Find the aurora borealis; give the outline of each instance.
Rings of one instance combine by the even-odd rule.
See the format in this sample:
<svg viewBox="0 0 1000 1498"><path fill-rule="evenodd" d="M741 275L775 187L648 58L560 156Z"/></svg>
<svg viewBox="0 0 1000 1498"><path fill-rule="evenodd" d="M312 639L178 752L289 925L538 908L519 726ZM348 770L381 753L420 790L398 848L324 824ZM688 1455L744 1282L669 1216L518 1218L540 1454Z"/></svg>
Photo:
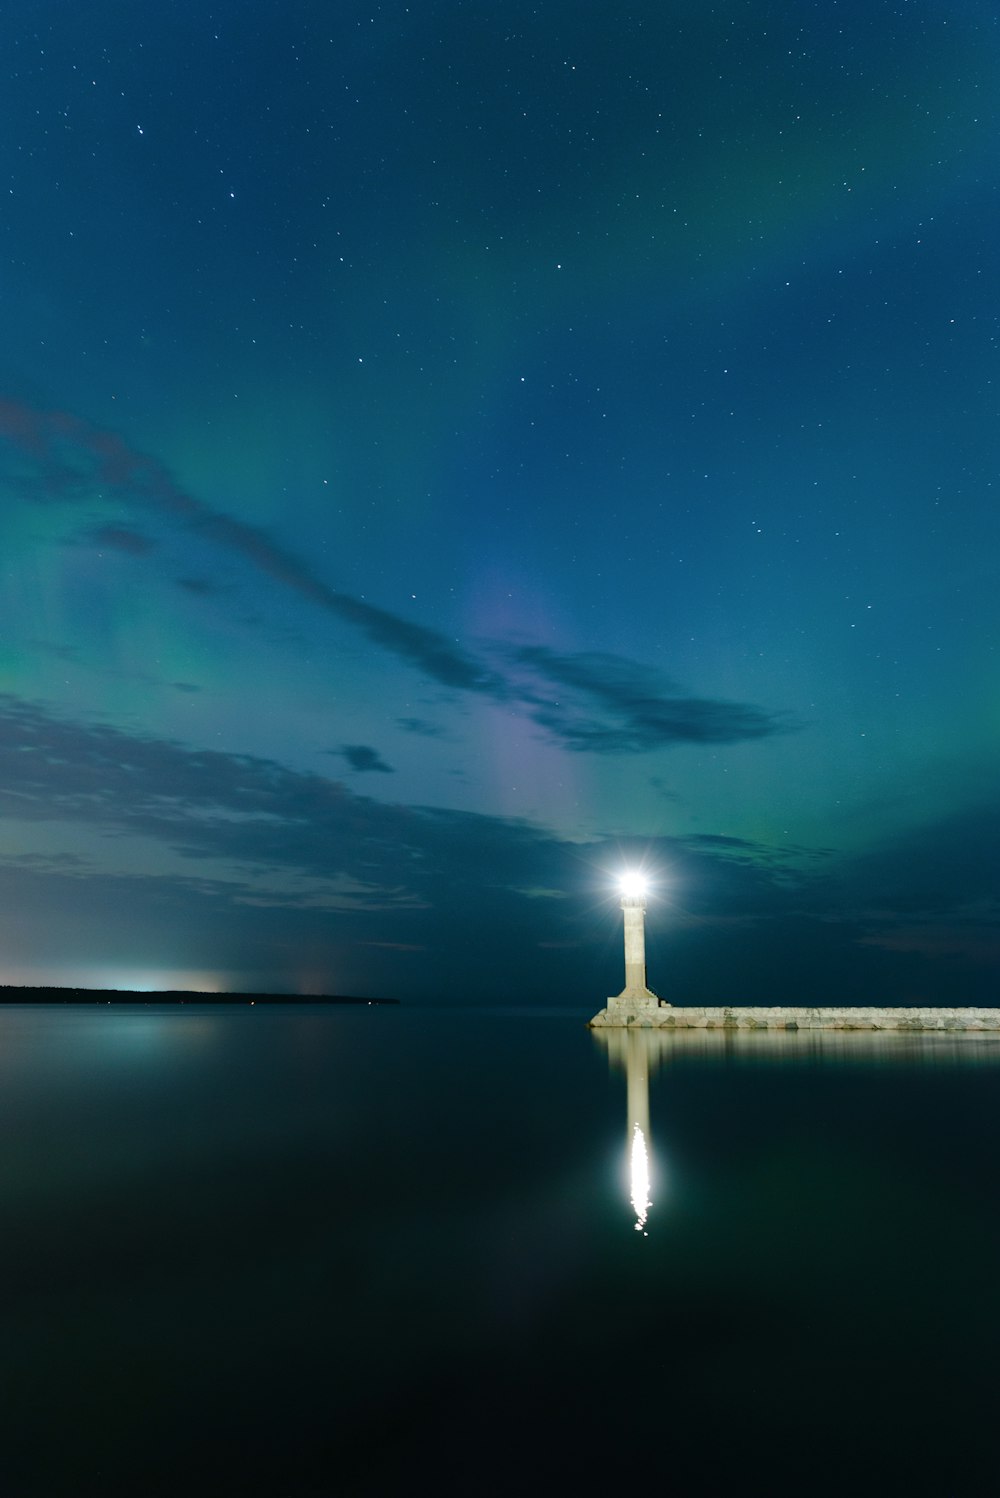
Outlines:
<svg viewBox="0 0 1000 1498"><path fill-rule="evenodd" d="M0 980L394 995L403 999L601 1002L621 976L614 872L641 860L658 883L648 922L651 984L665 997L722 1001L991 1002L1000 965L997 875L997 131L1000 37L986 4L784 3L524 3L111 5L13 4L0 48L5 126L0 136L0 518L2 522Z"/></svg>

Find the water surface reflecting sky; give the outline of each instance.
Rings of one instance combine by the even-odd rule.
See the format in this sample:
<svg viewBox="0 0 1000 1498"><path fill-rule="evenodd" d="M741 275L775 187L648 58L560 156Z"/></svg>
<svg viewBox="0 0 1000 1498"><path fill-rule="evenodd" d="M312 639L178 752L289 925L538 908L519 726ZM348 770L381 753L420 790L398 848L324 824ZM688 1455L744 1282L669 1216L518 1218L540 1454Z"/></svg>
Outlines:
<svg viewBox="0 0 1000 1498"><path fill-rule="evenodd" d="M252 1491L404 1493L417 1471L441 1493L499 1492L572 1482L582 1491L620 1475L626 1416L640 1400L650 1440L628 1444L635 1480L662 1487L665 1455L655 1432L669 1429L669 1469L680 1487L764 1479L773 1493L840 1492L852 1473L955 1492L988 1466L1000 1305L992 1270L1000 1243L1000 1049L992 1037L832 1036L590 1034L578 1018L494 1011L246 1009L0 1010L0 1280L6 1288L6 1339L0 1358L8 1464L26 1494L75 1494L99 1475L104 1492ZM637 1128L647 1142L649 1193L630 1169ZM780 1409L781 1442L761 1442Z"/></svg>

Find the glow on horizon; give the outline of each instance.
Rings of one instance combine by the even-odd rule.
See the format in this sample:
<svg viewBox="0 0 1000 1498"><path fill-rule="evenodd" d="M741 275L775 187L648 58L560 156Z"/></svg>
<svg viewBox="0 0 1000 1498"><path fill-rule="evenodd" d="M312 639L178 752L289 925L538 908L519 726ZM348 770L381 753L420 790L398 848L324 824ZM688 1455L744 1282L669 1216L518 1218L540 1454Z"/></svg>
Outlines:
<svg viewBox="0 0 1000 1498"><path fill-rule="evenodd" d="M227 974L216 971L192 970L121 969L35 966L5 966L0 972L0 985L29 988L63 988L117 990L128 992L187 991L207 993L227 992L233 987Z"/></svg>
<svg viewBox="0 0 1000 1498"><path fill-rule="evenodd" d="M230 991L231 986L226 976L214 971L141 969L137 970L108 970L93 972L78 978L70 986L142 993L169 992L187 992L211 994ZM64 978L62 986L68 985Z"/></svg>

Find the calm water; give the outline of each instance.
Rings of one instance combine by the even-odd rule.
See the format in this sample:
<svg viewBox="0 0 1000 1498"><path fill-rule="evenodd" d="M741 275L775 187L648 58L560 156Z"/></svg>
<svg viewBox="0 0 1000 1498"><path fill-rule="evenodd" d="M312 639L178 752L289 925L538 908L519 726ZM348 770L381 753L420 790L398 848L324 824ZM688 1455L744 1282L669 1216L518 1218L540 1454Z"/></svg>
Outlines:
<svg viewBox="0 0 1000 1498"><path fill-rule="evenodd" d="M0 1179L4 1494L182 1493L365 1494L607 1491L823 1493L883 1491L993 1493L1000 1221L1000 1042L989 1037L744 1036L594 1037L576 1015L251 1007L238 1009L0 1010Z"/></svg>

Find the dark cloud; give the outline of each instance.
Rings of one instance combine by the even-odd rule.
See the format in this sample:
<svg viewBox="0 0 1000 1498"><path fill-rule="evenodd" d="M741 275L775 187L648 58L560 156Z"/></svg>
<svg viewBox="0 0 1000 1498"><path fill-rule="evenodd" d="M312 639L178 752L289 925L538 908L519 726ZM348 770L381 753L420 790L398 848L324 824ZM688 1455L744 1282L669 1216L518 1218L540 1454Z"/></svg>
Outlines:
<svg viewBox="0 0 1000 1498"><path fill-rule="evenodd" d="M177 586L192 594L202 596L209 596L222 593L223 589L217 584L204 579L192 578L177 578Z"/></svg>
<svg viewBox="0 0 1000 1498"><path fill-rule="evenodd" d="M440 738L444 736L444 731L440 726L418 717L401 717L396 719L397 724L406 731L421 736L435 738Z"/></svg>
<svg viewBox="0 0 1000 1498"><path fill-rule="evenodd" d="M339 781L292 770L266 758L200 750L98 724L82 724L55 717L37 705L0 694L0 815L35 821L58 821L151 837L192 859L218 858L267 870L289 869L314 879L348 878L379 893L381 900L419 894L432 866L435 883L448 876L461 885L478 868L481 857L494 860L484 877L521 882L524 855L550 841L540 829L472 814L385 804L356 795Z"/></svg>
<svg viewBox="0 0 1000 1498"><path fill-rule="evenodd" d="M345 744L336 752L344 757L352 770L360 772L372 772L393 773L393 767L387 764L372 746L360 744L349 745Z"/></svg>
<svg viewBox="0 0 1000 1498"><path fill-rule="evenodd" d="M17 467L4 475L4 482L26 498L39 502L66 502L92 498L98 492L151 510L185 526L241 557L269 576L361 631L368 639L446 687L506 698L504 678L435 630L407 621L360 599L331 588L259 528L226 515L183 491L159 460L131 449L117 433L98 428L69 413L41 411L17 402L0 399L0 437L16 455Z"/></svg>
<svg viewBox="0 0 1000 1498"><path fill-rule="evenodd" d="M520 705L551 738L572 752L611 755L643 753L680 744L730 744L786 732L794 725L754 705L688 696L649 668L608 653L563 654L542 646L488 647L505 664L499 669L438 632L332 588L262 530L225 514L183 491L159 460L131 449L117 433L95 427L68 413L40 411L13 401L0 401L0 435L17 461L4 480L18 492L36 501L78 501L98 493L153 511L205 537L362 633L367 639L443 687ZM213 585L185 578L178 584L192 592L211 593ZM399 720L410 732L433 734L420 718ZM124 527L107 527L121 537L139 534Z"/></svg>
<svg viewBox="0 0 1000 1498"><path fill-rule="evenodd" d="M88 538L96 544L118 550L129 555L136 556L146 555L155 549L157 543L149 537L132 528L118 525L104 525L88 533Z"/></svg>
<svg viewBox="0 0 1000 1498"><path fill-rule="evenodd" d="M8 855L8 861L20 867L46 871L59 870L78 870L83 871L87 869L87 861L78 855L64 852L60 853L24 853Z"/></svg>
<svg viewBox="0 0 1000 1498"><path fill-rule="evenodd" d="M574 843L524 821L435 808L388 804L356 794L341 783L254 756L199 750L101 725L70 722L9 695L0 699L0 816L75 825L105 858L109 836L150 839L180 856L180 873L118 876L70 859L0 861L0 880L9 929L26 950L48 951L66 940L74 951L173 953L175 959L267 975L289 970L289 951L312 950L355 991L470 1002L558 996L596 1007L620 980L620 914L611 888L614 871L637 859L660 874L648 922L651 979L664 996L690 1002L991 1002L1000 908L996 855L1000 808L979 808L850 861L816 857L719 833L627 843L604 837Z"/></svg>
<svg viewBox="0 0 1000 1498"><path fill-rule="evenodd" d="M859 926L859 940L870 946L890 951L966 958L975 963L1000 962L1000 870L996 851L1000 843L1000 804L980 804L937 822L908 830L891 843L844 861L830 871L824 887L831 906L849 913Z"/></svg>
<svg viewBox="0 0 1000 1498"><path fill-rule="evenodd" d="M444 892L463 903L487 890L566 889L579 879L580 862L616 868L629 851L598 840L583 849L525 821L459 811L385 803L360 796L339 781L291 769L265 758L198 749L104 725L72 722L16 697L0 695L0 814L25 820L67 822L152 838L193 859L215 858L264 870L286 869L322 881L344 875L386 898L440 899ZM697 839L664 842L672 864L682 859L689 867L683 878L693 900L699 873L711 864L724 884L731 855L699 848ZM757 877L770 886L775 882L761 849ZM367 766L370 746L344 746L357 752ZM739 842L740 854L751 861L755 845Z"/></svg>
<svg viewBox="0 0 1000 1498"><path fill-rule="evenodd" d="M538 684L561 688L559 699L544 695L539 686L521 688L534 720L572 751L605 754L641 753L682 743L728 744L787 732L793 726L779 716L751 705L682 695L674 685L651 670L619 656L595 652L562 655L542 646L522 646L512 653L513 663L529 671ZM587 714L596 707L604 712L603 719Z"/></svg>
<svg viewBox="0 0 1000 1498"><path fill-rule="evenodd" d="M401 952L415 953L427 950L422 944L386 941L379 941L372 940L364 942L366 946Z"/></svg>

